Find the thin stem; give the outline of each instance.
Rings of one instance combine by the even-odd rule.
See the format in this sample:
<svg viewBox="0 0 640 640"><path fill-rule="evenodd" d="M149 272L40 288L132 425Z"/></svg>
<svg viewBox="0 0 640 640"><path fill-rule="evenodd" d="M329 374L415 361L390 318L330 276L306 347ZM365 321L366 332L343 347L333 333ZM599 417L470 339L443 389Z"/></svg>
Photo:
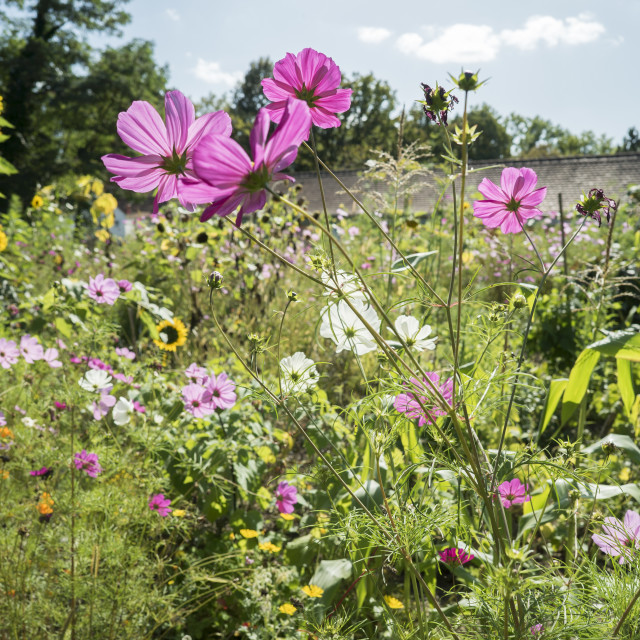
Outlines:
<svg viewBox="0 0 640 640"><path fill-rule="evenodd" d="M640 587L634 595L626 608L612 633L612 637L616 636L619 632L624 622L630 613L634 606L640 596Z"/></svg>

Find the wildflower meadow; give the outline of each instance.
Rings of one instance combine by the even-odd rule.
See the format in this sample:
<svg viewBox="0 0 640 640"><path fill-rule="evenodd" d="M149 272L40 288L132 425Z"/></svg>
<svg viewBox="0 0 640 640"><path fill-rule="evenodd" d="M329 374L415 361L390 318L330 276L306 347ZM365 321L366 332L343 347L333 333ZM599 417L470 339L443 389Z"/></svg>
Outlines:
<svg viewBox="0 0 640 640"><path fill-rule="evenodd" d="M443 152L433 156L400 125L394 154L373 150L354 190L324 158L317 140L347 118L354 96L335 59L310 47L284 55L254 87L267 101L239 135L225 109L200 110L179 90L166 91L162 109L140 95L108 123L130 152L99 155L101 170L40 184L23 207L13 198L0 218L0 639L143 640L275 639L356 640L640 639L640 426L639 203L637 187L613 194L606 184L584 182L582 199L558 208L534 169L499 161L499 181L484 177L468 158L484 133L469 121L468 97L492 90L480 71L462 71L443 78L415 78L416 96L424 123L443 137ZM314 168L321 201L338 190L343 206L312 208L296 186L296 165L303 157ZM409 204L416 187L428 180L437 185L431 210L417 211ZM131 202L126 234L115 233L116 214ZM0 164L5 175L20 175L23 166Z"/></svg>

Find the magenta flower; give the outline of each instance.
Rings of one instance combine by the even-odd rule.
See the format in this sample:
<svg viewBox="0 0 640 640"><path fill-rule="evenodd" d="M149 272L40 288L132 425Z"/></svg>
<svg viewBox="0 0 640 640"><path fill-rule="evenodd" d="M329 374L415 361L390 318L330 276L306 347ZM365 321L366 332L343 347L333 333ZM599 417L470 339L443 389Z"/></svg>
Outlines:
<svg viewBox="0 0 640 640"><path fill-rule="evenodd" d="M433 385L429 385L426 380L422 381L412 377L409 382L411 391L399 394L394 401L394 408L401 413L405 413L409 419L419 418L419 426L423 426L426 422L435 423L436 418L446 415L446 411L434 405L434 394L431 387L435 386L448 404L451 405L453 392L453 379L449 378L441 384L439 374L427 371L426 375Z"/></svg>
<svg viewBox="0 0 640 640"><path fill-rule="evenodd" d="M65 410L68 408L66 403L64 402L54 401L54 406L59 410Z"/></svg>
<svg viewBox="0 0 640 640"><path fill-rule="evenodd" d="M17 362L20 354L20 350L16 345L15 341L4 338L0 338L0 366L5 369L8 369Z"/></svg>
<svg viewBox="0 0 640 640"><path fill-rule="evenodd" d="M105 278L103 274L99 274L94 278L89 278L88 295L97 302L113 305L120 295L120 290L116 282L110 278Z"/></svg>
<svg viewBox="0 0 640 640"><path fill-rule="evenodd" d="M225 217L238 209L236 225L241 225L243 215L260 209L266 204L266 187L271 180L294 179L280 172L296 159L299 145L308 138L311 120L308 106L300 100L289 100L279 124L271 138L267 140L270 122L265 108L259 111L250 135L250 144L253 160L246 153L239 144L230 138L217 135L208 135L201 140L193 153L193 166L198 177L216 189L216 193L209 199L212 203L202 214L200 220L205 221L215 215Z"/></svg>
<svg viewBox="0 0 640 640"><path fill-rule="evenodd" d="M133 401L133 409L138 412L144 414L146 413L146 407L141 404L141 403L137 401Z"/></svg>
<svg viewBox="0 0 640 640"><path fill-rule="evenodd" d="M74 463L77 469L85 471L89 477L95 478L102 472L102 468L98 461L98 455L94 453L87 453L87 451L83 449L82 451L75 454L74 459Z"/></svg>
<svg viewBox="0 0 640 640"><path fill-rule="evenodd" d="M196 119L193 104L180 91L171 91L165 94L165 110L166 126L154 107L146 101L134 101L126 112L121 112L118 117L117 130L123 142L143 156L132 158L115 154L103 155L102 160L108 170L116 175L110 179L124 189L140 192L148 192L158 187L152 210L157 213L159 204L176 197L184 207L193 210L193 205L211 202L211 188L197 179L192 166L192 152L201 138L210 134L229 137L232 129L230 117L222 111L207 114Z"/></svg>
<svg viewBox="0 0 640 640"><path fill-rule="evenodd" d="M169 506L171 503L171 499L165 498L164 494L154 494L148 504L149 508L153 511L156 511L160 516L165 517L169 515L172 510Z"/></svg>
<svg viewBox="0 0 640 640"><path fill-rule="evenodd" d="M262 79L263 93L273 103L265 107L272 121L279 123L284 115L287 101L292 98L303 101L309 106L313 124L324 129L340 126L340 121L334 114L347 111L350 106L352 89L339 89L341 81L341 71L331 58L310 48L306 48L296 55L289 53L274 65L273 78Z"/></svg>
<svg viewBox="0 0 640 640"><path fill-rule="evenodd" d="M211 392L201 384L190 383L182 388L183 399L185 410L192 414L195 418L202 418L215 413L215 407L211 402Z"/></svg>
<svg viewBox="0 0 640 640"><path fill-rule="evenodd" d="M43 358L44 353L43 348L36 337L31 337L29 334L22 336L20 343L20 353L27 363L32 363Z"/></svg>
<svg viewBox="0 0 640 640"><path fill-rule="evenodd" d="M214 373L204 384L207 390L210 394L210 402L214 408L223 409L229 409L233 407L237 398L235 391L235 385L228 377L226 373L221 373L216 377Z"/></svg>
<svg viewBox="0 0 640 640"><path fill-rule="evenodd" d="M469 562L474 558L474 554L467 554L465 550L461 548L448 548L439 552L440 560L451 567L460 566Z"/></svg>
<svg viewBox="0 0 640 640"><path fill-rule="evenodd" d="M132 284L128 280L124 279L117 281L117 284L121 293L125 293L131 290L132 288Z"/></svg>
<svg viewBox="0 0 640 640"><path fill-rule="evenodd" d="M620 556L619 564L623 564L632 559L640 545L640 514L634 511L628 510L625 515L623 523L618 518L610 517L604 518L603 535L595 534L591 537L598 547L605 553L614 557Z"/></svg>
<svg viewBox="0 0 640 640"><path fill-rule="evenodd" d="M280 513L284 513L289 514L294 512L294 506L298 501L296 488L286 482L280 482L275 492L276 499L276 505Z"/></svg>
<svg viewBox="0 0 640 640"><path fill-rule="evenodd" d="M50 348L45 350L43 356L43 360L52 368L57 368L62 367L62 362L57 359L59 354L57 348Z"/></svg>
<svg viewBox="0 0 640 640"><path fill-rule="evenodd" d="M519 479L517 478L504 482L498 486L498 491L504 508L509 508L513 505L518 504L522 504L530 501L531 497L526 493L528 489L528 485L523 485Z"/></svg>
<svg viewBox="0 0 640 640"><path fill-rule="evenodd" d="M541 636L544 631L544 626L541 622L537 624L532 626L530 629L531 634L535 637Z"/></svg>
<svg viewBox="0 0 640 640"><path fill-rule="evenodd" d="M136 353L126 347L115 347L115 353L119 356L127 359L133 361L136 357Z"/></svg>
<svg viewBox="0 0 640 640"><path fill-rule="evenodd" d="M487 178L483 179L477 189L487 199L475 201L473 205L475 217L480 218L483 224L489 228L500 228L503 233L516 233L522 230L524 221L542 213L537 207L545 199L547 187L535 189L537 181L537 176L535 172L528 168L519 169L512 167L503 169L500 188Z"/></svg>
<svg viewBox="0 0 640 640"><path fill-rule="evenodd" d="M32 470L29 472L31 476L38 477L48 477L53 473L52 469L45 466L43 466L43 467L37 470Z"/></svg>

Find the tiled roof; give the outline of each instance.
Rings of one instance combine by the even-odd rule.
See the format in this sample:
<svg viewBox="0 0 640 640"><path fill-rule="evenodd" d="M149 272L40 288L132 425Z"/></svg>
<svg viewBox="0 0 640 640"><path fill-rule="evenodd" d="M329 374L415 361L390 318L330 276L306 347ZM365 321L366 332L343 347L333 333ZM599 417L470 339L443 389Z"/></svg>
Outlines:
<svg viewBox="0 0 640 640"><path fill-rule="evenodd" d="M529 167L538 174L538 186L547 186L547 196L541 208L546 211L559 209L559 195L562 195L564 211L571 209L584 192L596 187L604 190L606 196L622 201L630 184L640 184L640 153L623 153L615 155L599 155L568 157L552 157L522 160L518 159L472 161L469 166L470 170L499 165L467 176L467 195L473 194L481 180L486 177L499 184L502 169L506 166ZM410 199L407 205L413 212L432 211L437 198L438 190L438 179L445 177L441 172L435 171L432 178L422 179L424 184ZM297 184L301 187L300 196L305 199L307 210L320 211L322 207L316 172L300 172L295 174ZM349 212L358 210L350 198L328 174L323 174L323 182L328 210L334 213L339 206ZM362 172L354 170L335 172L350 190L355 187ZM373 183L369 188L382 191L382 183ZM366 200L366 191L359 191L358 196Z"/></svg>

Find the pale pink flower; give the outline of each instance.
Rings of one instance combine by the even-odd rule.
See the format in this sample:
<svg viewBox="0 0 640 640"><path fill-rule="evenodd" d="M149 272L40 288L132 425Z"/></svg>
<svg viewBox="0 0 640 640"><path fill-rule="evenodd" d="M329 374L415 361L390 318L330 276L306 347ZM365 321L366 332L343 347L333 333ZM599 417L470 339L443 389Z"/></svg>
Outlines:
<svg viewBox="0 0 640 640"><path fill-rule="evenodd" d="M296 488L286 482L280 482L275 492L276 498L276 505L280 513L284 513L289 514L294 512L294 506L298 501Z"/></svg>
<svg viewBox="0 0 640 640"><path fill-rule="evenodd" d="M191 363L187 368L184 373L189 378L193 379L199 384L206 378L208 374L206 369L197 365L196 363Z"/></svg>
<svg viewBox="0 0 640 640"><path fill-rule="evenodd" d="M115 353L119 356L125 358L132 361L136 358L136 354L132 351L126 347L115 347Z"/></svg>
<svg viewBox="0 0 640 640"><path fill-rule="evenodd" d="M527 493L528 489L528 485L523 485L519 479L517 478L504 482L498 486L498 491L504 508L509 508L513 505L518 504L522 504L530 501L531 497Z"/></svg>
<svg viewBox="0 0 640 640"><path fill-rule="evenodd" d="M20 343L20 353L27 363L32 363L43 358L44 352L43 348L36 337L31 337L29 334L22 336Z"/></svg>
<svg viewBox="0 0 640 640"><path fill-rule="evenodd" d="M352 89L340 89L341 77L340 69L331 58L310 48L306 48L296 55L289 53L274 65L273 78L262 79L262 84L265 96L273 102L265 108L273 121L279 124L284 114L288 99L296 99L304 102L309 106L313 124L321 128L339 127L341 122L334 114L348 111L351 101Z"/></svg>
<svg viewBox="0 0 640 640"><path fill-rule="evenodd" d="M197 179L192 166L192 153L201 138L209 134L229 137L232 130L230 117L222 111L207 114L196 119L194 105L179 91L170 91L165 94L165 124L154 107L146 101L134 101L126 112L121 112L118 117L117 130L124 143L143 156L132 158L115 154L109 154L102 157L105 167L116 176L110 179L124 189L140 192L149 192L158 187L152 210L157 213L159 204L176 197L184 207L193 210L195 204L207 203L212 200L210 187Z"/></svg>
<svg viewBox="0 0 640 640"><path fill-rule="evenodd" d="M99 420L106 416L111 408L116 404L116 397L109 394L112 388L113 387L107 387L109 388L103 389L98 400L93 402L91 406L95 420Z"/></svg>
<svg viewBox="0 0 640 640"><path fill-rule="evenodd" d="M0 338L0 366L5 369L8 369L17 362L20 354L20 350L14 340L8 340L5 338Z"/></svg>
<svg viewBox="0 0 640 640"><path fill-rule="evenodd" d="M169 515L172 510L169 506L171 504L171 500L165 497L163 493L153 495L151 499L148 504L149 508L153 511L156 511L160 516L165 517Z"/></svg>
<svg viewBox="0 0 640 640"><path fill-rule="evenodd" d="M185 410L192 414L195 418L202 418L215 413L215 407L211 402L211 392L201 384L190 383L182 388L183 399Z"/></svg>
<svg viewBox="0 0 640 640"><path fill-rule="evenodd" d="M500 188L487 178L483 179L477 189L487 199L475 201L473 205L475 217L480 218L483 224L489 228L499 227L503 233L516 233L522 230L524 221L542 213L537 207L545 199L547 187L535 189L537 181L537 176L533 169L508 167L502 171Z"/></svg>
<svg viewBox="0 0 640 640"><path fill-rule="evenodd" d="M110 278L105 278L103 274L99 274L94 278L90 278L87 291L89 296L97 302L113 305L120 295L120 290L116 282Z"/></svg>
<svg viewBox="0 0 640 640"><path fill-rule="evenodd" d="M203 383L210 395L210 402L214 408L223 409L229 409L233 407L237 398L235 391L235 385L228 377L226 373L222 373L217 376L213 373L210 378Z"/></svg>
<svg viewBox="0 0 640 640"><path fill-rule="evenodd" d="M418 426L422 426L428 422L433 424L436 418L446 415L446 411L435 405L434 386L446 401L451 406L453 391L453 379L449 378L440 385L440 375L432 371L425 374L432 384L428 384L426 380L422 381L412 377L407 385L408 391L400 394L394 399L394 407L398 412L405 413L409 419L419 418Z"/></svg>
<svg viewBox="0 0 640 640"><path fill-rule="evenodd" d="M640 546L640 514L632 510L628 510L625 515L623 522L614 517L607 517L604 519L603 534L595 534L591 537L598 547L605 553L614 557L620 556L619 563L623 564L628 561L632 560Z"/></svg>
<svg viewBox="0 0 640 640"><path fill-rule="evenodd" d="M57 359L59 354L57 348L49 348L43 352L43 360L52 368L57 368L62 367L62 362Z"/></svg>

